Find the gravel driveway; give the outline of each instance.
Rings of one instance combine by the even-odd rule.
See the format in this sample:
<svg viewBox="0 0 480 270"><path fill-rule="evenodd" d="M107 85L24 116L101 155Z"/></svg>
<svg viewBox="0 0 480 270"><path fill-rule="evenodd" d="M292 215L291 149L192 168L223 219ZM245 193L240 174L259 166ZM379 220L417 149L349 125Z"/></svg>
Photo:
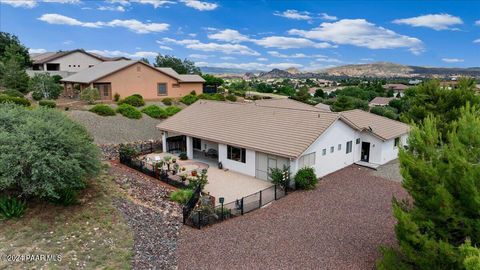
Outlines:
<svg viewBox="0 0 480 270"><path fill-rule="evenodd" d="M351 166L324 178L314 191L298 191L264 208L198 231L183 225L178 246L178 269L373 269L379 254L379 245L395 245L394 220L391 213L391 196L403 197L407 194L398 183L373 176L370 170L356 166Z"/></svg>
<svg viewBox="0 0 480 270"><path fill-rule="evenodd" d="M110 116L106 117L97 115L94 113L86 111L74 110L66 112L71 118L86 127L89 132L94 138L96 144L117 144L126 142L139 141L154 139L161 140L161 132L155 128L161 121L143 114L141 119L130 119L118 114L115 116Z"/></svg>

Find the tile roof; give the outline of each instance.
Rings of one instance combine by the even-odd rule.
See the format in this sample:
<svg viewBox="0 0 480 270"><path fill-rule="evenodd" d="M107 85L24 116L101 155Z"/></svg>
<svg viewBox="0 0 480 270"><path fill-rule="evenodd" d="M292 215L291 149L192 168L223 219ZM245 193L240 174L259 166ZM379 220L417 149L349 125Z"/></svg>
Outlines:
<svg viewBox="0 0 480 270"><path fill-rule="evenodd" d="M343 119L357 127L360 130L364 130L369 131L377 136L383 140L388 140L399 136L409 132L411 128L407 124L397 121L381 116L361 110L355 109L356 110L345 111L340 113Z"/></svg>
<svg viewBox="0 0 480 270"><path fill-rule="evenodd" d="M394 97L376 97L368 103L370 104L368 105L388 105L390 101L394 99Z"/></svg>
<svg viewBox="0 0 480 270"><path fill-rule="evenodd" d="M181 82L205 82L205 81L201 76L194 74L178 74L174 69L167 67L158 67L155 69L157 69L166 74L174 78L179 80Z"/></svg>
<svg viewBox="0 0 480 270"><path fill-rule="evenodd" d="M283 108L293 109L318 111L319 109L313 106L292 99L286 98L284 99L264 99L255 101L254 103L260 106L270 107Z"/></svg>
<svg viewBox="0 0 480 270"><path fill-rule="evenodd" d="M331 110L329 105L321 103L319 103L313 107L317 107L316 108L324 111L326 111L330 112Z"/></svg>
<svg viewBox="0 0 480 270"><path fill-rule="evenodd" d="M31 54L31 58L34 64L43 64L54 60L72 53L78 52L83 53L85 54L103 61L115 60L115 58L111 58L100 56L100 55L84 51L83 49L78 49L74 50L66 51L53 52L49 52L38 54Z"/></svg>
<svg viewBox="0 0 480 270"><path fill-rule="evenodd" d="M235 103L200 100L186 108L172 117L164 121L157 126L161 130L177 133L240 147L291 158L297 158L331 125L339 118L340 114L311 110L301 110L259 105L252 103Z"/></svg>

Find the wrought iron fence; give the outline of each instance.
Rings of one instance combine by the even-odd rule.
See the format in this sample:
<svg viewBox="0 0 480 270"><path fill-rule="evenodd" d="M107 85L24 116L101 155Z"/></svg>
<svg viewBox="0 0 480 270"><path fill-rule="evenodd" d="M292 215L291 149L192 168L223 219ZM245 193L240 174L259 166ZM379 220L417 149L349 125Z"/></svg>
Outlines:
<svg viewBox="0 0 480 270"><path fill-rule="evenodd" d="M274 185L270 187L228 203L215 206L199 203L197 199L197 207L191 211L191 212L188 216L184 216L184 224L190 225L199 229L205 226L215 224L234 217L239 216L260 208L287 195L288 190L282 188L278 185Z"/></svg>

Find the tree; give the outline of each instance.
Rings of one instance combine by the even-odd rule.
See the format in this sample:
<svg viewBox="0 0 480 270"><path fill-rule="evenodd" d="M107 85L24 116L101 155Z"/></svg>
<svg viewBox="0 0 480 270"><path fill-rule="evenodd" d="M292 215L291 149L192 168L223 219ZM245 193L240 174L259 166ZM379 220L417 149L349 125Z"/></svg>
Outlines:
<svg viewBox="0 0 480 270"><path fill-rule="evenodd" d="M196 67L193 61L191 61L187 59L182 60L173 56L167 55L164 56L160 54L158 54L155 60L154 66L157 67L169 67L173 69L178 73L181 74L201 74L200 68Z"/></svg>
<svg viewBox="0 0 480 270"><path fill-rule="evenodd" d="M0 104L0 154L0 193L8 191L22 197L32 197L53 199L61 197L64 192L75 191L84 188L86 180L97 175L100 169L99 149L93 144L93 140L84 127L71 120L64 114L59 111L41 107L32 109L10 104Z"/></svg>
<svg viewBox="0 0 480 270"><path fill-rule="evenodd" d="M7 49L10 45L14 45L17 49L17 53L20 55L22 60L20 62L21 67L24 68L28 67L32 64L30 58L27 48L21 44L17 36L4 32L0 32L0 59L4 57L6 53Z"/></svg>
<svg viewBox="0 0 480 270"><path fill-rule="evenodd" d="M296 92L292 98L298 101L305 102L303 103L308 103L308 101L312 98L309 92L307 87L302 87Z"/></svg>
<svg viewBox="0 0 480 270"><path fill-rule="evenodd" d="M30 91L33 91L32 96L35 100L48 99L57 99L61 92L62 88L60 85L55 82L55 78L51 77L48 73L38 73L30 80L29 87Z"/></svg>
<svg viewBox="0 0 480 270"><path fill-rule="evenodd" d="M139 60L147 64L150 64L149 60L146 58L142 58Z"/></svg>
<svg viewBox="0 0 480 270"><path fill-rule="evenodd" d="M217 86L215 87L221 86L224 82L224 80L222 78L216 77L210 74L203 74L202 77L206 82L205 81L205 85L210 86Z"/></svg>
<svg viewBox="0 0 480 270"><path fill-rule="evenodd" d="M400 202L394 199L393 204L394 215L397 220L395 228L399 249L383 249L384 258L378 263L379 269L454 269L476 269L468 265L479 261L480 229L480 166L478 166L480 158L480 110L468 104L459 110L459 118L450 123L449 130L442 130L438 122L441 118L428 115L419 125L414 125L409 137L409 149L401 149L399 156L403 180L402 185L410 195L414 202L404 201Z"/></svg>
<svg viewBox="0 0 480 270"><path fill-rule="evenodd" d="M11 44L7 46L5 51L3 55L0 59L0 86L9 89L17 90L25 94L28 90L28 86L29 78L27 74L24 69L24 62L25 60L21 53L21 48L15 44Z"/></svg>
<svg viewBox="0 0 480 270"><path fill-rule="evenodd" d="M97 88L87 87L89 88L85 88L80 94L80 99L86 101L90 104L93 104L95 101L100 99L100 94L98 89Z"/></svg>
<svg viewBox="0 0 480 270"><path fill-rule="evenodd" d="M325 92L321 89L316 89L315 92L314 97L323 98L325 98Z"/></svg>

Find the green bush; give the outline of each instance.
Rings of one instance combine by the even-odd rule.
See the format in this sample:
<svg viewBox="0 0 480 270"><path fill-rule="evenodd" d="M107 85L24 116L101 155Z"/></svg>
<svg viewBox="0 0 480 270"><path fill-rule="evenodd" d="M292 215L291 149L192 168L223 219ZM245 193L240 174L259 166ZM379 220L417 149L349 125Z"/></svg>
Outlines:
<svg viewBox="0 0 480 270"><path fill-rule="evenodd" d="M193 190L189 189L181 189L176 191L175 191L170 194L170 199L183 205L187 203L193 195Z"/></svg>
<svg viewBox="0 0 480 270"><path fill-rule="evenodd" d="M159 106L155 105L150 105L141 110L144 113L153 118L159 119L162 118L167 118L168 116L165 110L161 109Z"/></svg>
<svg viewBox="0 0 480 270"><path fill-rule="evenodd" d="M52 76L51 76L54 82L58 84L60 84L60 80L62 79L62 76L58 75L54 75Z"/></svg>
<svg viewBox="0 0 480 270"><path fill-rule="evenodd" d="M49 108L55 108L56 106L56 102L52 100L42 100L40 101L39 102L39 106L41 106Z"/></svg>
<svg viewBox="0 0 480 270"><path fill-rule="evenodd" d="M54 203L59 205L68 206L73 205L78 203L78 191L73 189L64 189L66 190L62 190L58 191L59 195L59 197L57 198L51 198L50 201Z"/></svg>
<svg viewBox="0 0 480 270"><path fill-rule="evenodd" d="M309 167L305 167L305 168L300 169L297 173L294 178L296 187L298 189L311 189L315 188L316 184L317 184L318 180L313 168Z"/></svg>
<svg viewBox="0 0 480 270"><path fill-rule="evenodd" d="M8 89L0 93L3 94L13 97L18 97L23 98L24 96L24 94L17 90L12 89Z"/></svg>
<svg viewBox="0 0 480 270"><path fill-rule="evenodd" d="M2 217L6 219L17 218L21 217L25 213L26 207L26 203L16 198L10 197L8 197L4 195L5 196L0 196L0 217Z"/></svg>
<svg viewBox="0 0 480 270"><path fill-rule="evenodd" d="M27 107L31 105L30 101L25 98L21 97L14 97L3 94L0 94L0 103L13 103L18 105L27 106Z"/></svg>
<svg viewBox="0 0 480 270"><path fill-rule="evenodd" d="M235 95L231 94L226 96L226 100L233 102L236 102L237 101L237 97Z"/></svg>
<svg viewBox="0 0 480 270"><path fill-rule="evenodd" d="M54 81L56 80L47 73L41 73L39 74L35 74L33 78L30 79L29 84L29 90L33 92L32 96L35 100L48 99L57 99L62 91L63 87Z"/></svg>
<svg viewBox="0 0 480 270"><path fill-rule="evenodd" d="M115 93L114 96L114 101L117 102L120 100L120 95L117 93Z"/></svg>
<svg viewBox="0 0 480 270"><path fill-rule="evenodd" d="M191 105L192 104L198 100L198 97L195 95L190 94L185 96L180 99L181 102L187 105Z"/></svg>
<svg viewBox="0 0 480 270"><path fill-rule="evenodd" d="M270 170L268 173L268 177L271 179L272 183L280 186L285 189L286 188L287 188L290 182L290 170L289 166L288 166L283 165L283 169L277 168L270 168Z"/></svg>
<svg viewBox="0 0 480 270"><path fill-rule="evenodd" d="M138 94L134 94L123 99L118 102L118 105L127 104L136 107L140 107L145 105L145 103L142 96Z"/></svg>
<svg viewBox="0 0 480 270"><path fill-rule="evenodd" d="M138 154L137 150L133 147L128 145L125 145L121 144L119 150L119 155L123 157L130 158L132 158L138 155Z"/></svg>
<svg viewBox="0 0 480 270"><path fill-rule="evenodd" d="M196 91L194 90L193 89L190 93L190 95L196 96Z"/></svg>
<svg viewBox="0 0 480 270"><path fill-rule="evenodd" d="M170 106L165 109L165 111L168 117L172 116L181 111L181 108L180 108L176 106Z"/></svg>
<svg viewBox="0 0 480 270"><path fill-rule="evenodd" d="M172 98L164 98L163 100L162 98L162 103L166 105L167 106L171 106L173 102Z"/></svg>
<svg viewBox="0 0 480 270"><path fill-rule="evenodd" d="M136 109L136 108L131 105L127 104L123 104L119 106L118 107L116 111L124 116L128 118L134 119L138 119L142 118L142 113Z"/></svg>
<svg viewBox="0 0 480 270"><path fill-rule="evenodd" d="M179 154L179 159L182 160L187 160L188 158L187 154L184 152L183 152Z"/></svg>
<svg viewBox="0 0 480 270"><path fill-rule="evenodd" d="M88 111L98 114L96 115L107 116L113 116L116 114L114 109L108 105L104 104L97 104Z"/></svg>
<svg viewBox="0 0 480 270"><path fill-rule="evenodd" d="M225 101L225 97L221 94L217 93L213 94L202 94L198 96L197 95L198 99L212 100L221 101Z"/></svg>
<svg viewBox="0 0 480 270"><path fill-rule="evenodd" d="M80 99L84 101L86 101L90 104L93 104L95 101L100 99L100 97L99 90L95 88L89 87L84 89L83 89L80 94Z"/></svg>
<svg viewBox="0 0 480 270"><path fill-rule="evenodd" d="M100 153L86 129L81 125L73 121L60 111L40 107L29 109L11 104L0 104L0 166L0 192L7 190L12 190L26 197L49 198L59 198L59 190L72 189L77 190L85 187L85 180L96 176L100 169Z"/></svg>

